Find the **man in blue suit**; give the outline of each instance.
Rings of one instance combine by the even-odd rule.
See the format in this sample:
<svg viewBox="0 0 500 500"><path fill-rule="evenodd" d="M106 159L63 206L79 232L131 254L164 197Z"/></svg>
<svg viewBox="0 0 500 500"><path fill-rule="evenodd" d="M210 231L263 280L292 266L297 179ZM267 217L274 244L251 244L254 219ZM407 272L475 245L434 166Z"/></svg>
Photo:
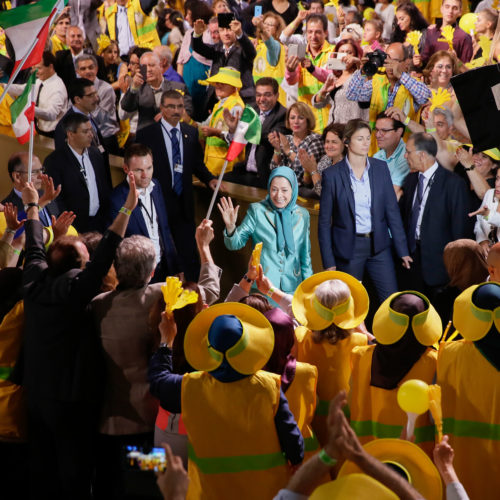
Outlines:
<svg viewBox="0 0 500 500"><path fill-rule="evenodd" d="M142 235L151 239L154 245L156 253L156 268L151 282L164 281L166 276L176 274L180 272L176 248L170 231L166 206L159 183L153 179L153 156L150 148L141 144L137 143L132 145L125 151L123 168L126 174L133 172L139 193L139 200L136 208L132 211L127 229L126 236L137 235ZM121 211L129 190L128 182L126 179L111 192L111 221Z"/></svg>

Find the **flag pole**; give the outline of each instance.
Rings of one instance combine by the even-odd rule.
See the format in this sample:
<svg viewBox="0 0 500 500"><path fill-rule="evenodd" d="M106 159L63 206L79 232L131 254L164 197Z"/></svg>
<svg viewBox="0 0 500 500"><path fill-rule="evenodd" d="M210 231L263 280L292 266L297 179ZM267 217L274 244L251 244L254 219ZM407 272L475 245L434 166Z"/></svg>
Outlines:
<svg viewBox="0 0 500 500"><path fill-rule="evenodd" d="M207 220L209 220L213 209L218 192L219 191L222 180L224 174L228 164L228 160L226 159L223 165L223 167L220 174L219 175L216 187L212 196L212 197L208 210L206 217Z"/></svg>
<svg viewBox="0 0 500 500"><path fill-rule="evenodd" d="M34 140L34 121L35 119L33 115L33 119L30 123L29 147L28 172L28 182L30 183L32 179L33 152ZM30 96L30 100L31 106L34 101L34 93L35 85L32 85Z"/></svg>
<svg viewBox="0 0 500 500"><path fill-rule="evenodd" d="M0 105L1 103L5 97L9 89L26 61L36 45L38 41L38 36L33 42L29 49L23 58L13 74L9 80L0 97Z"/></svg>

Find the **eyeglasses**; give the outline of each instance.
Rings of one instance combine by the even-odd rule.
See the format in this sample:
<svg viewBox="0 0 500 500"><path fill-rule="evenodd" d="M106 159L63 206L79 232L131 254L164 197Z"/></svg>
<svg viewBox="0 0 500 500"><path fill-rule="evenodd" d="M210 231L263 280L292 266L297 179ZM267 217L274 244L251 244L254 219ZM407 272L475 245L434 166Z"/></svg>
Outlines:
<svg viewBox="0 0 500 500"><path fill-rule="evenodd" d="M375 128L374 130L375 134L379 133L383 135L384 135L389 132L396 130L393 128L383 129L379 129Z"/></svg>
<svg viewBox="0 0 500 500"><path fill-rule="evenodd" d="M85 94L81 97L94 97L98 95L97 91L92 92L87 94Z"/></svg>
<svg viewBox="0 0 500 500"><path fill-rule="evenodd" d="M41 169L32 169L32 175L37 176L41 174L44 174L46 170L42 167ZM26 175L28 174L28 171L26 170L16 170L15 172Z"/></svg>
<svg viewBox="0 0 500 500"><path fill-rule="evenodd" d="M273 23L268 23L264 22L263 24L265 27L272 28L277 28L277 25Z"/></svg>

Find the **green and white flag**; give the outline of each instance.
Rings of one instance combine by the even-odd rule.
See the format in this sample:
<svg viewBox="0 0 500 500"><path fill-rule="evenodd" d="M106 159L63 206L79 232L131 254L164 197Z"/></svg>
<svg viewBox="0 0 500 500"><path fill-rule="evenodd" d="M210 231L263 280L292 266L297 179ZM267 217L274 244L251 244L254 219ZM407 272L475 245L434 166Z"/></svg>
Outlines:
<svg viewBox="0 0 500 500"><path fill-rule="evenodd" d="M238 123L234 136L227 153L226 160L230 162L235 160L245 147L247 143L258 144L260 143L262 125L258 114L252 107L246 106Z"/></svg>
<svg viewBox="0 0 500 500"><path fill-rule="evenodd" d="M30 131L30 124L34 121L35 105L34 93L32 91L36 78L36 70L30 76L23 92L11 105L10 109L12 125L13 130L17 139L20 144L24 144L29 141Z"/></svg>

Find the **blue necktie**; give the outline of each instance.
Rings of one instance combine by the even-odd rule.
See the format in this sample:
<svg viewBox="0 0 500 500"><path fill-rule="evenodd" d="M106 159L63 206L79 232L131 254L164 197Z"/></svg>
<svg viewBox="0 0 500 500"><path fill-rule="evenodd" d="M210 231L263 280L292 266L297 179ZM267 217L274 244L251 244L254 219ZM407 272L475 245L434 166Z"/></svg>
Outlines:
<svg viewBox="0 0 500 500"><path fill-rule="evenodd" d="M170 136L172 148L172 160L174 172L174 179L173 188L174 192L178 195L182 195L182 173L176 171L176 166L181 164L181 157L180 146L179 141L177 136L178 130L172 127Z"/></svg>
<svg viewBox="0 0 500 500"><path fill-rule="evenodd" d="M424 190L423 188L424 184L424 177L420 172L419 174L417 192L412 208L411 212L410 223L408 230L408 242L410 253L414 253L416 249L416 232L417 224L421 208Z"/></svg>

